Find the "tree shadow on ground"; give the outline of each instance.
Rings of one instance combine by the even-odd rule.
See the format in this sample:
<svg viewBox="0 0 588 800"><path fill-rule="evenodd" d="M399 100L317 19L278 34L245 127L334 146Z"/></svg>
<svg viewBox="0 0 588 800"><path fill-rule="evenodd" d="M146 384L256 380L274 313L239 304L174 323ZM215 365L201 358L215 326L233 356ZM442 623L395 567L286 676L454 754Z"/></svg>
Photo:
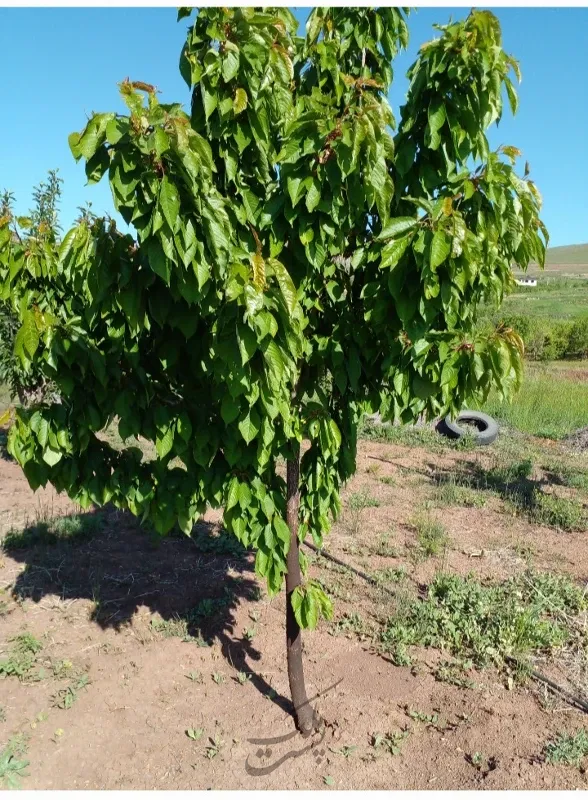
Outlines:
<svg viewBox="0 0 588 800"><path fill-rule="evenodd" d="M235 635L235 610L243 602L261 599L261 588L254 574L252 555L218 525L202 522L196 525L190 538L179 532L162 537L140 526L132 515L107 507L85 513L54 518L6 535L3 541L4 553L25 566L12 587L13 597L18 600L27 598L37 603L47 595L58 595L63 599L86 599L95 602L91 619L103 628L121 629L130 623L140 606L146 606L157 616L151 623L154 629L166 635L176 635L204 646L219 641L223 657L238 670L249 674L253 685L286 712L293 713L289 698L275 694L269 683L251 667L262 656L246 638Z"/></svg>

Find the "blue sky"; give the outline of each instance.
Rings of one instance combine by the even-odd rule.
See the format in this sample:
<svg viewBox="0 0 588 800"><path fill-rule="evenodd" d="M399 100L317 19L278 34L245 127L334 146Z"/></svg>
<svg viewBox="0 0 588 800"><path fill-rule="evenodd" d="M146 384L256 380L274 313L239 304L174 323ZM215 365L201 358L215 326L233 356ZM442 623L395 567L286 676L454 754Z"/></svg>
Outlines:
<svg viewBox="0 0 588 800"><path fill-rule="evenodd" d="M0 187L16 192L18 213L28 212L32 187L45 178L48 168L58 168L63 180L62 223L66 229L75 219L77 207L90 200L95 213L113 212L107 181L88 188L82 164L76 165L67 145L68 134L83 127L91 111L125 111L118 97L117 83L126 77L153 83L161 90L161 102L189 102L189 93L176 68L188 21L175 22L175 8L134 8L0 8L0 50L5 65L2 96L2 123L0 130ZM519 60L524 78L519 90L520 108L514 120L508 110L499 126L490 133L491 145L513 144L522 149L545 201L543 215L554 246L588 242L588 158L586 152L588 124L588 83L585 63L588 52L588 8L522 8L494 8L502 26L505 49ZM405 74L421 44L435 35L431 24L464 17L468 10L461 8L419 8L409 19L411 38L409 49L396 60L391 102L396 111L403 102L407 84ZM308 8L294 8L300 20L306 19Z"/></svg>

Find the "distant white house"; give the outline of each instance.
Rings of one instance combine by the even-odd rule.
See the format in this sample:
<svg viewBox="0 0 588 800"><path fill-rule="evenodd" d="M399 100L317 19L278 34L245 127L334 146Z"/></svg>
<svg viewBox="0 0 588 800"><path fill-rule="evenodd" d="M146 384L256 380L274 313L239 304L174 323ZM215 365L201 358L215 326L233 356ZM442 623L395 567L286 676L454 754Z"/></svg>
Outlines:
<svg viewBox="0 0 588 800"><path fill-rule="evenodd" d="M520 286L531 287L536 287L537 285L537 281L536 279L528 278L525 278L521 279L515 279L515 283Z"/></svg>

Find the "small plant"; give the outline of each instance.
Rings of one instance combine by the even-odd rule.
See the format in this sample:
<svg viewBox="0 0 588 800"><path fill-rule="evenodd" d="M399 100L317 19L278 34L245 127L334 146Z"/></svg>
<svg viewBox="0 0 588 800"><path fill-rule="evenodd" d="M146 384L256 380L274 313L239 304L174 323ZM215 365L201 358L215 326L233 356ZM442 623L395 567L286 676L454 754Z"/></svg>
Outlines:
<svg viewBox="0 0 588 800"><path fill-rule="evenodd" d="M381 557L385 557L394 558L398 557L398 549L390 545L387 536L382 536L377 544L372 549L373 554Z"/></svg>
<svg viewBox="0 0 588 800"><path fill-rule="evenodd" d="M369 507L379 507L380 503L377 499L371 496L367 492L363 491L363 492L354 493L350 496L348 505L351 510L356 511L360 511Z"/></svg>
<svg viewBox="0 0 588 800"><path fill-rule="evenodd" d="M186 734L191 740L196 741L200 739L204 733L204 728L190 728L186 730Z"/></svg>
<svg viewBox="0 0 588 800"><path fill-rule="evenodd" d="M205 757L211 760L218 756L224 744L219 734L215 734L215 736L210 738L209 739L210 744L206 747L205 752Z"/></svg>
<svg viewBox="0 0 588 800"><path fill-rule="evenodd" d="M573 734L558 733L554 740L548 741L544 748L545 762L555 764L559 763L573 766L580 768L583 760L588 754L588 734L585 729L581 729L577 733Z"/></svg>
<svg viewBox="0 0 588 800"><path fill-rule="evenodd" d="M434 678L439 681L462 688L471 690L475 688L475 682L467 676L467 671L473 667L473 663L468 660L444 660L437 665L433 673Z"/></svg>
<svg viewBox="0 0 588 800"><path fill-rule="evenodd" d="M183 639L187 639L189 635L186 620L176 616L171 619L165 620L160 618L152 619L150 623L151 627L155 632L159 633L165 638L178 637Z"/></svg>
<svg viewBox="0 0 588 800"><path fill-rule="evenodd" d="M260 618L260 614L258 610L255 609L249 612L249 617L254 623L258 622Z"/></svg>
<svg viewBox="0 0 588 800"><path fill-rule="evenodd" d="M0 706L0 723L2 723L6 721L6 711L4 707L2 706Z"/></svg>
<svg viewBox="0 0 588 800"><path fill-rule="evenodd" d="M420 556L425 558L438 555L448 544L449 538L445 527L438 521L427 514L416 516L412 524L416 531L417 537L418 551Z"/></svg>
<svg viewBox="0 0 588 800"><path fill-rule="evenodd" d="M251 642L254 638L257 633L257 630L253 627L242 630L244 631L243 632L243 638L248 641Z"/></svg>
<svg viewBox="0 0 588 800"><path fill-rule="evenodd" d="M475 752L467 757L466 756L466 760L474 766L481 767L484 760L483 754L480 752Z"/></svg>
<svg viewBox="0 0 588 800"><path fill-rule="evenodd" d="M14 676L23 681L31 677L31 673L37 661L37 656L43 647L42 643L31 634L26 632L16 636L9 640L13 645L6 658L0 661L0 676Z"/></svg>
<svg viewBox="0 0 588 800"><path fill-rule="evenodd" d="M244 685L245 684L251 680L251 675L250 673L242 672L243 671L239 672L237 676L237 680L240 685Z"/></svg>
<svg viewBox="0 0 588 800"><path fill-rule="evenodd" d="M325 785L329 786L333 786L335 783L335 781L333 777L329 775L325 776L323 776L323 781Z"/></svg>
<svg viewBox="0 0 588 800"><path fill-rule="evenodd" d="M53 705L58 708L65 710L67 710L71 708L78 698L78 693L81 689L86 688L89 683L89 676L84 674L77 679L74 683L67 687L58 691L54 696L53 701Z"/></svg>
<svg viewBox="0 0 588 800"><path fill-rule="evenodd" d="M436 726L439 720L439 716L437 712L430 714L413 709L410 707L406 707L405 711L408 717L415 721L425 723L428 725Z"/></svg>
<svg viewBox="0 0 588 800"><path fill-rule="evenodd" d="M212 679L218 686L226 681L226 679L223 673L215 672L213 673L212 674Z"/></svg>
<svg viewBox="0 0 588 800"><path fill-rule="evenodd" d="M343 746L340 748L335 748L329 747L329 750L336 755L340 755L346 759L350 758L351 755L357 750L357 746L353 745Z"/></svg>
<svg viewBox="0 0 588 800"><path fill-rule="evenodd" d="M407 579L407 573L405 567L396 567L394 568L389 568L375 572L374 576L380 584L401 583Z"/></svg>
<svg viewBox="0 0 588 800"><path fill-rule="evenodd" d="M186 675L186 679L187 678L193 682L199 683L203 683L203 676L201 672L195 671L191 671Z"/></svg>
<svg viewBox="0 0 588 800"><path fill-rule="evenodd" d="M366 633L366 626L364 621L358 612L345 613L345 615L334 623L334 630L338 633L351 633L360 635Z"/></svg>
<svg viewBox="0 0 588 800"><path fill-rule="evenodd" d="M408 728L403 729L398 731L385 734L374 734L372 737L372 746L377 750L384 750L393 755L398 755L400 752L403 744L412 731Z"/></svg>
<svg viewBox="0 0 588 800"><path fill-rule="evenodd" d="M396 479L392 476L380 476L379 479L380 482L386 485L395 486L396 484Z"/></svg>
<svg viewBox="0 0 588 800"><path fill-rule="evenodd" d="M18 736L10 739L7 745L0 752L0 783L7 789L20 789L19 777L26 777L28 773L24 772L30 761L22 760L22 756L26 753L26 742L22 736Z"/></svg>

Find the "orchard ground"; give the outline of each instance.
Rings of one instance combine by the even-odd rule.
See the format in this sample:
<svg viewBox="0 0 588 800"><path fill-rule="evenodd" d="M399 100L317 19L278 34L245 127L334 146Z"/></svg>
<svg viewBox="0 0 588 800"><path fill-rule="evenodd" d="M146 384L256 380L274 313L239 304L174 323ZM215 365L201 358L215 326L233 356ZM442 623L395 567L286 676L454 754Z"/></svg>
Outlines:
<svg viewBox="0 0 588 800"><path fill-rule="evenodd" d="M0 782L13 778L26 789L253 789L257 788L420 789L567 789L588 787L582 758L588 752L587 717L502 658L509 652L587 700L588 664L583 593L588 581L588 451L563 439L545 439L504 426L496 443L486 449L452 444L430 429L365 428L360 442L357 474L343 492L344 513L327 540L327 552L377 579L377 585L307 549L310 576L320 579L335 601L334 619L304 636L306 682L328 727L311 741L295 738L267 745L248 740L277 738L294 730L288 711L283 594L270 600L253 571L253 557L219 530L219 514L208 513L190 539L180 534L161 540L141 529L133 518L111 509L83 513L49 489L32 494L17 464L0 459L0 592ZM304 751L273 769L282 755ZM585 374L572 379L588 392Z"/></svg>

